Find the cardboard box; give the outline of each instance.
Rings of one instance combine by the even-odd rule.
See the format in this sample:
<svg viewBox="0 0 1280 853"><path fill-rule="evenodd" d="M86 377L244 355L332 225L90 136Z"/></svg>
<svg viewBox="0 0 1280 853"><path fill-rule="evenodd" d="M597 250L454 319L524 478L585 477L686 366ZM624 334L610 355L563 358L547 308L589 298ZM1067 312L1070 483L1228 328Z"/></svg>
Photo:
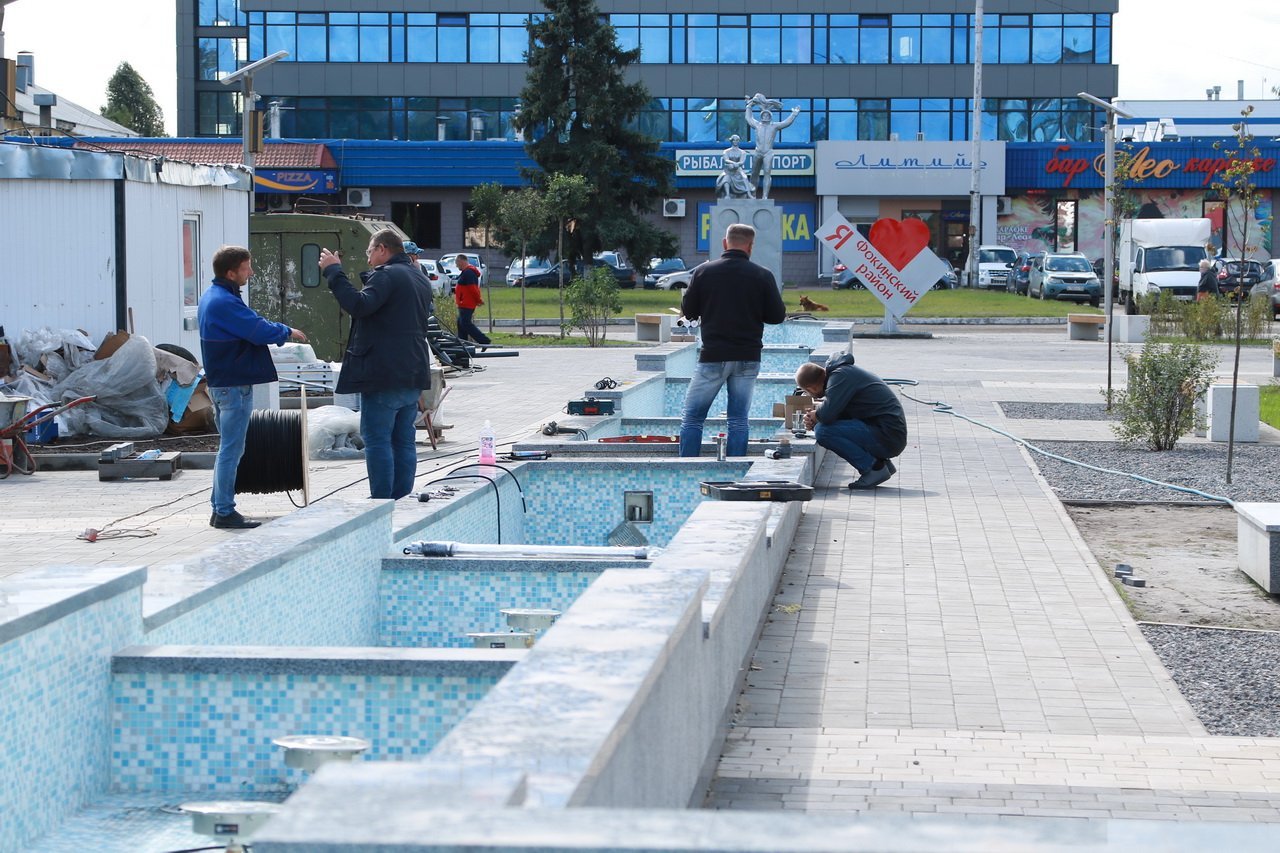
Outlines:
<svg viewBox="0 0 1280 853"><path fill-rule="evenodd" d="M106 336L94 355L94 360L105 360L115 353L130 337L128 333L124 331L118 331Z"/></svg>
<svg viewBox="0 0 1280 853"><path fill-rule="evenodd" d="M773 409L773 418L783 418L788 427L793 421L793 412L811 410L816 406L813 398L806 394L796 394L785 397L783 402L775 403Z"/></svg>

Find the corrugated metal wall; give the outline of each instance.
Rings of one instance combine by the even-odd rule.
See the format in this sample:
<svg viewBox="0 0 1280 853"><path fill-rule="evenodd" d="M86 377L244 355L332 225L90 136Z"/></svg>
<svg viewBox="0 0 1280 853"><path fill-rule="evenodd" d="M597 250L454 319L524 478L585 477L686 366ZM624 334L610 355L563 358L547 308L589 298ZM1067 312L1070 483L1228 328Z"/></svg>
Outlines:
<svg viewBox="0 0 1280 853"><path fill-rule="evenodd" d="M0 210L5 211L0 224L0 320L10 338L15 340L22 330L47 326L85 329L95 341L114 328L115 257L113 215L113 181L4 180L0 182Z"/></svg>

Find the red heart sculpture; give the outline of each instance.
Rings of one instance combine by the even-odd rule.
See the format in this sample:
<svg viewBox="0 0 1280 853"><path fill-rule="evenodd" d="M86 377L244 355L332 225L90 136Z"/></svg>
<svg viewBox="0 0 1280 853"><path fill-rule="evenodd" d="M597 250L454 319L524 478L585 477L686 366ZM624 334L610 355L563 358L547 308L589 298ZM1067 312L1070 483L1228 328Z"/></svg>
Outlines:
<svg viewBox="0 0 1280 853"><path fill-rule="evenodd" d="M900 271L922 250L928 246L931 234L928 225L918 218L908 218L902 221L884 218L878 220L872 225L868 239L892 265Z"/></svg>

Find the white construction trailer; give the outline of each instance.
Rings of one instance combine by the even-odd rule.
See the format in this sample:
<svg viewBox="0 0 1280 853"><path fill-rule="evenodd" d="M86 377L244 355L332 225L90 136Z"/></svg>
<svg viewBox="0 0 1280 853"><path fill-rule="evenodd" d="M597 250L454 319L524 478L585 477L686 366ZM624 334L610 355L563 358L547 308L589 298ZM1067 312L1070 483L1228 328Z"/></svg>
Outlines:
<svg viewBox="0 0 1280 853"><path fill-rule="evenodd" d="M200 353L196 314L199 296L212 280L211 257L224 244L247 246L252 183L250 172L241 166L192 164L146 156L75 149L63 145L0 141L0 280L0 324L12 340L24 330L44 327L84 330L95 343L116 330L133 331L148 338L152 344L169 343Z"/></svg>

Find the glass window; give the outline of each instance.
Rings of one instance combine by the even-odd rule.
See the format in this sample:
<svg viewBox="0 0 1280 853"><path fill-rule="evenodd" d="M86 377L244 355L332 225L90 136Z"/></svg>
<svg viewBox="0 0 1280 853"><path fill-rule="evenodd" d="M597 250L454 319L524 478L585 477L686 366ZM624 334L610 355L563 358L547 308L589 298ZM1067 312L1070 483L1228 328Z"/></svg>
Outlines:
<svg viewBox="0 0 1280 853"><path fill-rule="evenodd" d="M781 61L786 64L809 64L815 61L813 53L813 32L809 26L788 26L784 24L781 34ZM784 23L787 18L802 18L808 16L784 16Z"/></svg>
<svg viewBox="0 0 1280 853"><path fill-rule="evenodd" d="M268 24L266 28L266 55L282 50L288 51L291 57L296 56L296 27L291 25L285 26Z"/></svg>
<svg viewBox="0 0 1280 853"><path fill-rule="evenodd" d="M1068 64L1093 63L1093 31L1091 27L1067 27L1063 33L1063 62Z"/></svg>
<svg viewBox="0 0 1280 853"><path fill-rule="evenodd" d="M364 62L389 62L389 28L384 24L369 25L362 23L359 28L360 50L360 60ZM369 16L362 14L362 19ZM380 17L385 19L385 14Z"/></svg>
<svg viewBox="0 0 1280 853"><path fill-rule="evenodd" d="M494 26L474 26L474 19L491 16L473 15L473 25L469 31L470 54L469 61L474 62L497 62L499 57L498 44L498 28Z"/></svg>
<svg viewBox="0 0 1280 853"><path fill-rule="evenodd" d="M889 30L887 17L871 16L864 15L861 20L863 24L859 30L859 64L884 64L889 62Z"/></svg>
<svg viewBox="0 0 1280 853"><path fill-rule="evenodd" d="M719 30L719 62L725 64L745 64L748 60L747 38L748 30L744 27L724 27Z"/></svg>
<svg viewBox="0 0 1280 853"><path fill-rule="evenodd" d="M305 25L297 27L297 47L296 60L302 62L325 62L327 58L327 32L324 26Z"/></svg>
<svg viewBox="0 0 1280 853"><path fill-rule="evenodd" d="M1038 24L1033 30L1032 49L1032 62L1038 64L1056 64L1062 61L1062 30L1058 27L1046 27ZM1036 16L1037 19L1044 17L1061 17L1059 16Z"/></svg>
<svg viewBox="0 0 1280 853"><path fill-rule="evenodd" d="M856 64L858 60L858 32L857 28L839 27L832 26L829 31L828 63L833 64Z"/></svg>
<svg viewBox="0 0 1280 853"><path fill-rule="evenodd" d="M329 62L355 62L359 60L359 27L352 25L343 25L341 26L331 26L329 32Z"/></svg>
<svg viewBox="0 0 1280 853"><path fill-rule="evenodd" d="M780 30L776 28L753 27L751 31L751 63L756 64L776 64L780 62L781 56ZM758 17L777 17L775 16L754 16Z"/></svg>
<svg viewBox="0 0 1280 853"><path fill-rule="evenodd" d="M891 43L893 51L891 61L895 63L906 64L915 64L920 62L920 31L918 27L906 27L894 26L891 32Z"/></svg>
<svg viewBox="0 0 1280 853"><path fill-rule="evenodd" d="M1099 27L1095 31L1095 44L1094 61L1098 63L1111 63L1111 29Z"/></svg>
<svg viewBox="0 0 1280 853"><path fill-rule="evenodd" d="M522 24L508 25L505 19L519 16L503 15L504 23L500 30L499 37L500 41L499 62L519 64L525 62L525 54L528 48L528 32Z"/></svg>
<svg viewBox="0 0 1280 853"><path fill-rule="evenodd" d="M406 57L408 62L437 62L436 37L437 31L434 25L415 26L411 24L407 27L406 40ZM417 17L411 14L410 18ZM433 20L435 16L430 16Z"/></svg>
<svg viewBox="0 0 1280 853"><path fill-rule="evenodd" d="M1030 29L1023 27L1002 27L1000 31L1000 45L999 62L1007 64L1025 64L1030 62Z"/></svg>
<svg viewBox="0 0 1280 853"><path fill-rule="evenodd" d="M887 140L889 136L889 125L888 102L882 99L864 99L859 103L858 124L858 139L865 140Z"/></svg>
<svg viewBox="0 0 1280 853"><path fill-rule="evenodd" d="M197 22L199 26L246 26L246 21L244 13L240 12L236 0L199 0L197 16Z"/></svg>
<svg viewBox="0 0 1280 853"><path fill-rule="evenodd" d="M615 26L615 34L618 45L621 50L628 51L633 50L640 47L640 32L638 27L623 27Z"/></svg>
<svg viewBox="0 0 1280 853"><path fill-rule="evenodd" d="M921 49L921 61L928 64L949 64L951 60L951 28L931 27L925 27L922 32Z"/></svg>
<svg viewBox="0 0 1280 853"><path fill-rule="evenodd" d="M717 31L715 27L699 27L689 26L688 31L688 62L696 64L714 64L718 62Z"/></svg>
<svg viewBox="0 0 1280 853"><path fill-rule="evenodd" d="M305 287L316 287L320 284L321 276L319 268L320 245L308 242L301 247L301 284Z"/></svg>
<svg viewBox="0 0 1280 853"><path fill-rule="evenodd" d="M200 228L201 219L199 213L183 213L181 226L182 254L182 295L184 307L195 309L199 303L201 273Z"/></svg>
<svg viewBox="0 0 1280 853"><path fill-rule="evenodd" d="M642 50L641 62L665 64L671 62L670 37L669 30L664 27L645 27L640 30L640 42Z"/></svg>

